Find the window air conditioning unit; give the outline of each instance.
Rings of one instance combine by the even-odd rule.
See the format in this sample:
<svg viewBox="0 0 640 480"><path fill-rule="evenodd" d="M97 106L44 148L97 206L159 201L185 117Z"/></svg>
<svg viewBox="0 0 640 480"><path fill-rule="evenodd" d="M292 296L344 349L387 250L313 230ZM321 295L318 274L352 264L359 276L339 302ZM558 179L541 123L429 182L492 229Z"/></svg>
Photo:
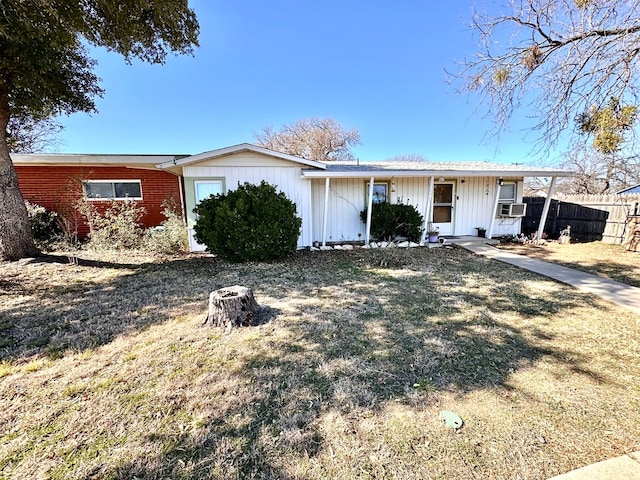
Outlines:
<svg viewBox="0 0 640 480"><path fill-rule="evenodd" d="M524 217L526 212L526 203L504 203L499 205L499 216L504 217Z"/></svg>

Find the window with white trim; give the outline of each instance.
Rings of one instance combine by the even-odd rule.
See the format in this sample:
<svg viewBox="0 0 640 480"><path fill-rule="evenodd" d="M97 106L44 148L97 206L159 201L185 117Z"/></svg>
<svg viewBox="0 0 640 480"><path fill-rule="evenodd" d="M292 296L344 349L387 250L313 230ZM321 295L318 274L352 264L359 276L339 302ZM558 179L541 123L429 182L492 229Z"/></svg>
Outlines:
<svg viewBox="0 0 640 480"><path fill-rule="evenodd" d="M516 203L516 183L505 183L500 186L499 199L499 203Z"/></svg>
<svg viewBox="0 0 640 480"><path fill-rule="evenodd" d="M389 187L389 182L374 182L373 189L373 204L384 203L389 201L388 195ZM368 198L369 191L369 182L366 182L366 195ZM365 205L368 201L367 197L365 200Z"/></svg>
<svg viewBox="0 0 640 480"><path fill-rule="evenodd" d="M90 180L83 182L85 195L90 200L142 200L141 180Z"/></svg>
<svg viewBox="0 0 640 480"><path fill-rule="evenodd" d="M195 200L197 206L201 201L206 199L212 196L218 195L223 193L223 184L222 180L194 180Z"/></svg>

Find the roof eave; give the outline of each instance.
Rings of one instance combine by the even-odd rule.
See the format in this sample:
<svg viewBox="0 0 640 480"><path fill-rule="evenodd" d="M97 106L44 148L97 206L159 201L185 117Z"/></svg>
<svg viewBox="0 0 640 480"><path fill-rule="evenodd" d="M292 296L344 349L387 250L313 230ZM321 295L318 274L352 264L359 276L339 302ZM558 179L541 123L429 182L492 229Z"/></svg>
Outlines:
<svg viewBox="0 0 640 480"><path fill-rule="evenodd" d="M236 153L247 152L251 152L258 153L275 158L289 161L300 164L305 166L323 170L327 168L326 164L319 162L298 157L271 150L248 143L241 144L205 152L173 161L166 162L156 165L159 169L169 169L175 167L180 167L194 164L206 159L213 159L231 155Z"/></svg>
<svg viewBox="0 0 640 480"><path fill-rule="evenodd" d="M11 158L14 165L31 165L35 166L46 165L77 166L144 166L147 168L155 168L159 161L164 161L163 163L169 163L177 157L174 155L154 155L124 154L120 155L86 154L11 154Z"/></svg>

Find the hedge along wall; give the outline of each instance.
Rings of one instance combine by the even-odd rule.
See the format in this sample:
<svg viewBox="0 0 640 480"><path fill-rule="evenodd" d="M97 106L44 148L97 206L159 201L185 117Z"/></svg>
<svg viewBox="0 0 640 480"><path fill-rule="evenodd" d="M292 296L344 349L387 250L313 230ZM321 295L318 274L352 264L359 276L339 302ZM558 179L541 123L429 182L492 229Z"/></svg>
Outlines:
<svg viewBox="0 0 640 480"><path fill-rule="evenodd" d="M103 166L72 167L66 166L26 166L16 165L16 169L21 190L25 199L32 203L38 204L67 216L73 215L79 219L78 234L81 238L88 234L88 227L77 212L71 209L74 202L83 195L82 181L89 180L141 180L142 200L136 203L147 210L141 221L146 228L159 225L164 219L162 202L173 197L178 206L182 205L179 186L180 178L164 171L150 169ZM110 200L94 202L100 211L110 205Z"/></svg>

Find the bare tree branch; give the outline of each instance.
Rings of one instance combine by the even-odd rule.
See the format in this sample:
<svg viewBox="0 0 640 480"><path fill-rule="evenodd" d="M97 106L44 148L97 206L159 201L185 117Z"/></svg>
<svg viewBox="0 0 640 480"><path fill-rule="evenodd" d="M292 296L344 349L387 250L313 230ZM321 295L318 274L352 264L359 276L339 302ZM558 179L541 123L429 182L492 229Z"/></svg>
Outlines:
<svg viewBox="0 0 640 480"><path fill-rule="evenodd" d="M37 119L31 116L19 115L10 118L6 133L7 143L11 152L16 153L28 153L51 152L58 150L60 141L58 135L63 128L62 125L57 122L52 118Z"/></svg>
<svg viewBox="0 0 640 480"><path fill-rule="evenodd" d="M480 47L476 56L464 62L460 71L452 77L462 83L463 90L475 91L487 113L495 122L493 132L498 133L506 127L515 111L523 107L532 107L534 122L530 128L537 133L543 149L554 146L563 132L573 130L573 118L579 113L593 107L600 108L613 96L627 103L637 104L640 84L640 0L613 0L604 2L593 0L509 0L501 8L506 14L492 15L485 13L474 15L472 28L480 34Z"/></svg>

